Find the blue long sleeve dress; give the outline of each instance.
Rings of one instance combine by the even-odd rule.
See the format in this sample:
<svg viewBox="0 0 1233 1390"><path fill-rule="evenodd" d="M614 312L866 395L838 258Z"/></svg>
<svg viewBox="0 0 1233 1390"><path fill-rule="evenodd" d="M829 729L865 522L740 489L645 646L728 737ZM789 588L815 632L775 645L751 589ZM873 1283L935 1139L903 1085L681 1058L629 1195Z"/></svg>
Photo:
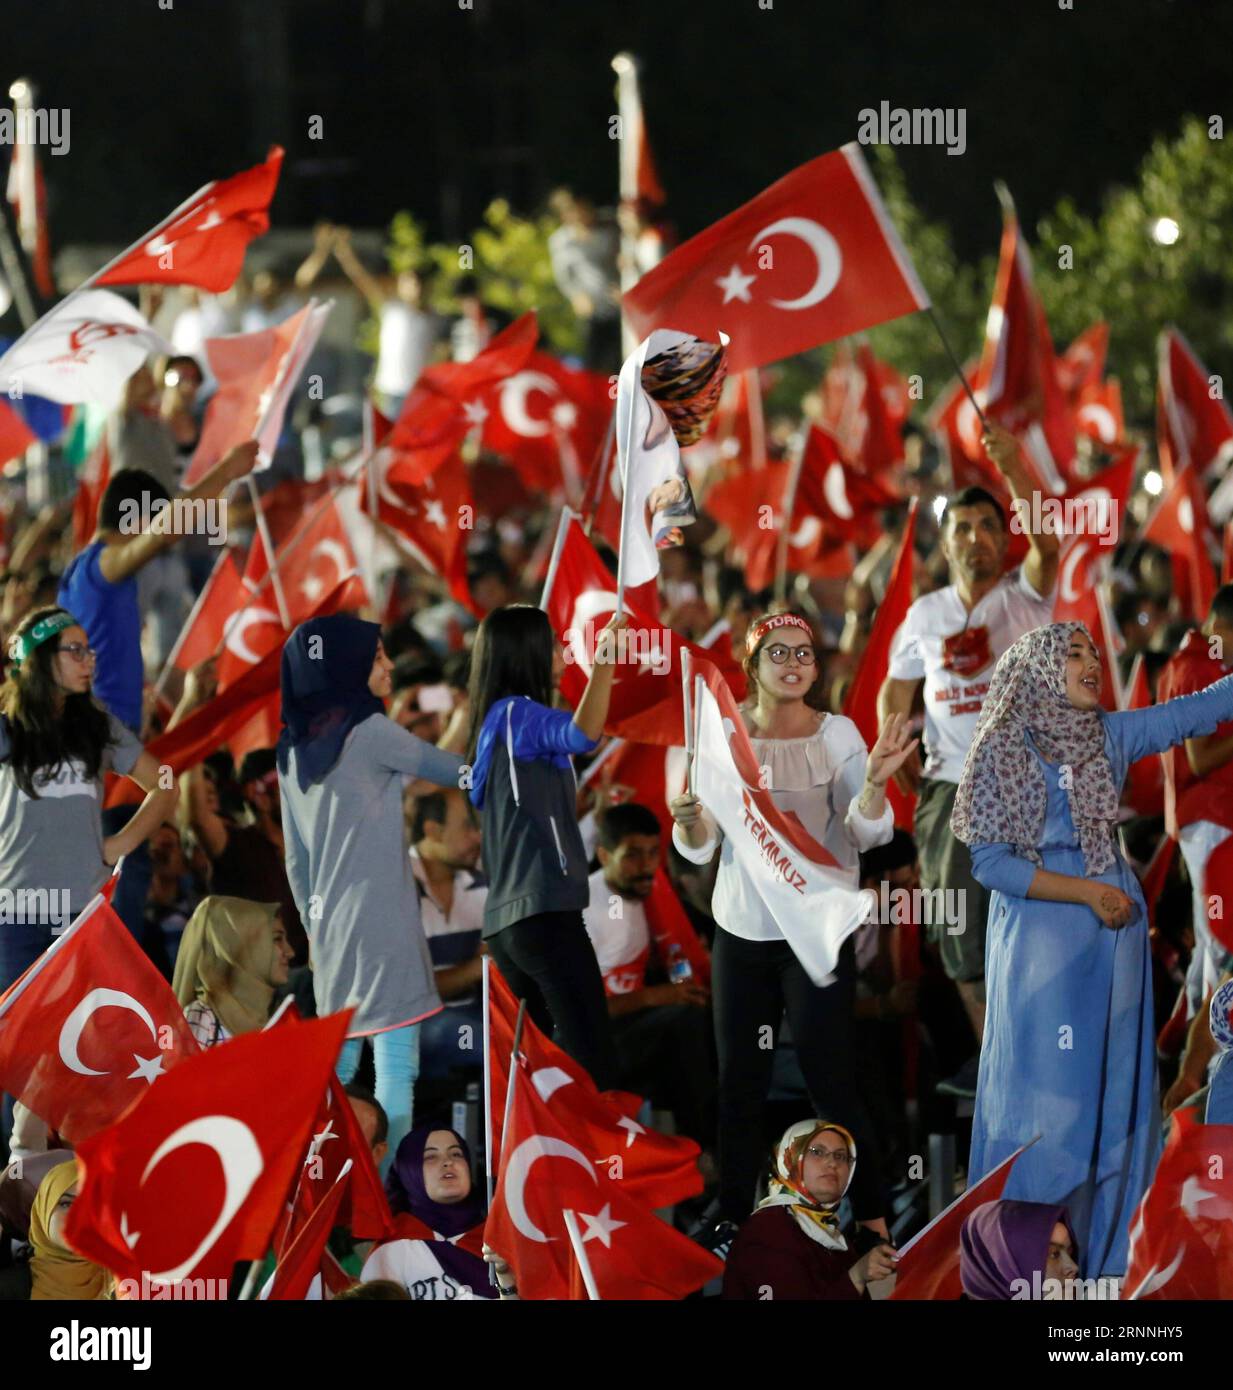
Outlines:
<svg viewBox="0 0 1233 1390"><path fill-rule="evenodd" d="M1038 1134L1041 1138L1016 1162L1003 1193L1004 1198L1066 1204L1079 1243L1082 1277L1122 1276L1127 1266L1129 1225L1153 1174L1161 1146L1146 908L1138 879L1117 849L1114 863L1098 879L1121 888L1136 904L1135 918L1121 930L1105 927L1087 905L1029 899L1026 895L1037 867L1006 844L972 844L974 876L991 891L986 962L987 1008L969 1167L973 1183ZM1103 715L1106 752L1119 789L1132 762L1204 734L1233 716L1232 675L1199 692L1148 709ZM1058 770L1033 749L1044 770L1048 802L1040 849L1045 870L1086 877L1084 860Z"/></svg>

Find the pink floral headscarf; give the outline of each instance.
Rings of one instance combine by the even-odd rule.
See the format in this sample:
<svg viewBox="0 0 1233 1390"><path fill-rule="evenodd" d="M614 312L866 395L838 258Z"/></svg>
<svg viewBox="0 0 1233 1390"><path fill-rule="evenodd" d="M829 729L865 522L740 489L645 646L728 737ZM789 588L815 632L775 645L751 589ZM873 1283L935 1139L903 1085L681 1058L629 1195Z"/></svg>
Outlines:
<svg viewBox="0 0 1233 1390"><path fill-rule="evenodd" d="M1066 664L1070 643L1076 631L1090 635L1082 623L1066 622L1043 626L1023 635L998 660L967 756L951 819L952 832L964 843L1008 843L1021 856L1038 865L1047 804L1045 771L1027 743L1028 733L1042 757L1059 771L1069 770L1069 805L1089 876L1103 873L1114 861L1112 830L1117 818L1119 797L1106 751L1103 719L1097 710L1081 711L1071 704L1066 693Z"/></svg>

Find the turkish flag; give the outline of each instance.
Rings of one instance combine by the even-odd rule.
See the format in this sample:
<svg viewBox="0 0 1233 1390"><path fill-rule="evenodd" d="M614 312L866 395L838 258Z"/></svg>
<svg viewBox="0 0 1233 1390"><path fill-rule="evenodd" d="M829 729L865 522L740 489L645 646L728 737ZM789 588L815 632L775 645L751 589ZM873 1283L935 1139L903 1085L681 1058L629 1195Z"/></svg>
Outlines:
<svg viewBox="0 0 1233 1390"><path fill-rule="evenodd" d="M683 330L715 343L721 330L729 335L728 368L733 373L787 357L930 305L856 143L799 166L748 203L675 249L623 296L625 310L636 337L644 340L656 327Z"/></svg>
<svg viewBox="0 0 1233 1390"><path fill-rule="evenodd" d="M74 1145L116 1121L153 1083L199 1050L175 995L102 896L98 897L0 999L0 1087L14 1096Z"/></svg>
<svg viewBox="0 0 1233 1390"><path fill-rule="evenodd" d="M908 384L891 367L875 358L867 343L862 340L854 358L845 345L840 344L822 382L823 424L836 437L843 459L867 475L879 477L887 473L903 459L902 427L909 412Z"/></svg>
<svg viewBox="0 0 1233 1390"><path fill-rule="evenodd" d="M820 518L829 537L855 541L865 548L871 547L882 534L881 512L900 503L902 499L888 485L886 480L867 475L843 461L835 436L827 429L815 425L810 427L806 437L794 514L811 514Z"/></svg>
<svg viewBox="0 0 1233 1390"><path fill-rule="evenodd" d="M478 616L467 583L466 551L475 509L468 469L460 457L416 484L395 478L398 453L383 447L357 477L360 510L372 518L375 494L376 520L397 533L421 565L448 581L451 597Z"/></svg>
<svg viewBox="0 0 1233 1390"><path fill-rule="evenodd" d="M1145 524L1139 538L1162 547L1171 557L1175 585L1182 610L1198 623L1205 621L1217 586L1215 571L1208 544L1211 528L1199 468L1192 463L1178 471L1154 512Z"/></svg>
<svg viewBox="0 0 1233 1390"><path fill-rule="evenodd" d="M1209 905L1207 920L1210 931L1225 952L1233 953L1233 916L1226 918L1223 914L1223 905L1233 903L1233 836L1221 842L1209 855L1205 866L1203 890L1208 899ZM1222 907L1219 915L1213 914L1209 906L1218 904Z"/></svg>
<svg viewBox="0 0 1233 1390"><path fill-rule="evenodd" d="M278 1260L267 1297L269 1301L305 1300L315 1278L322 1274L322 1263L329 1237L338 1220L340 1207L349 1182L351 1163L348 1159L326 1193L294 1237L290 1246Z"/></svg>
<svg viewBox="0 0 1233 1390"><path fill-rule="evenodd" d="M719 402L704 438L714 449L725 471L729 473L751 469L759 470L767 466L766 436L760 373L754 370L728 375L723 385Z"/></svg>
<svg viewBox="0 0 1233 1390"><path fill-rule="evenodd" d="M528 488L551 494L559 492L563 479L570 483L570 494L577 497L582 463L589 464L603 440L612 406L607 375L568 367L545 352L533 352L525 368L503 379L486 400L488 411L480 437L484 447L510 461Z"/></svg>
<svg viewBox="0 0 1233 1390"><path fill-rule="evenodd" d="M986 416L1020 436L1028 456L1050 491L1061 491L1055 483L1072 481L1075 455L1074 422L1058 380L1054 350L1042 306L1034 288L1030 259L1012 206L1005 211L999 259L982 356L975 385Z"/></svg>
<svg viewBox="0 0 1233 1390"><path fill-rule="evenodd" d="M1011 499L1005 480L986 455L980 441L983 430L977 411L959 379L954 377L930 408L925 423L950 469L952 491L956 492L973 485L983 487L999 499L1008 513ZM980 364L970 361L962 369L970 385L975 379Z"/></svg>
<svg viewBox="0 0 1233 1390"><path fill-rule="evenodd" d="M0 399L0 467L21 454L38 438L24 421L4 400Z"/></svg>
<svg viewBox="0 0 1233 1390"><path fill-rule="evenodd" d="M268 208L277 186L284 153L280 147L272 146L264 162L227 179L211 181L146 236L140 245L100 276L96 283L114 285L158 283L194 285L215 294L229 290L240 273L248 244L269 229Z"/></svg>
<svg viewBox="0 0 1233 1390"><path fill-rule="evenodd" d="M640 742L670 745L682 742L684 717L679 656L682 647L701 657L717 655L685 640L638 605L638 595L628 590L623 603L630 623L623 635L630 651L642 659L617 664L605 732ZM558 636L565 645L567 664L561 688L568 702L576 704L586 687L597 637L616 608L616 583L575 519L570 518L550 590L541 602ZM725 678L744 696L745 679L735 660L724 671Z"/></svg>
<svg viewBox="0 0 1233 1390"><path fill-rule="evenodd" d="M185 672L218 653L223 642L228 619L245 605L249 596L233 553L230 549L224 549L209 576L178 638L169 660L170 666Z"/></svg>
<svg viewBox="0 0 1233 1390"><path fill-rule="evenodd" d="M672 947L677 947L692 969L696 983L710 989L711 965L709 953L684 909L676 892L664 869L660 867L656 869L652 882L652 890L644 905L649 929L661 962L667 962Z"/></svg>
<svg viewBox="0 0 1233 1390"><path fill-rule="evenodd" d="M1074 413L1075 426L1078 431L1106 448L1118 445L1126 436L1120 382L1114 377L1105 381L1093 383L1083 388Z"/></svg>
<svg viewBox="0 0 1233 1390"><path fill-rule="evenodd" d="M1224 527L1222 544L1221 585L1233 582L1233 520L1229 520Z"/></svg>
<svg viewBox="0 0 1233 1390"><path fill-rule="evenodd" d="M960 1273L960 1234L966 1218L980 1206L1000 1199L1014 1163L1029 1145L1025 1145L1012 1154L977 1183L970 1187L902 1247L899 1254L895 1287L890 1296L891 1300L957 1300L963 1291Z"/></svg>
<svg viewBox="0 0 1233 1390"><path fill-rule="evenodd" d="M1161 332L1158 345L1157 427L1158 453L1164 478L1168 484L1190 464L1197 464L1196 477L1205 476L1233 459L1233 414L1223 397L1213 399L1209 383L1210 375L1181 334L1173 327Z"/></svg>
<svg viewBox="0 0 1233 1390"><path fill-rule="evenodd" d="M1131 1227L1129 1261L1121 1292L1122 1300L1233 1300L1233 1126L1200 1123L1191 1107L1173 1112L1168 1141L1159 1161L1153 1182L1142 1198Z"/></svg>
<svg viewBox="0 0 1233 1390"><path fill-rule="evenodd" d="M540 1098L601 1174L620 1179L621 1188L649 1208L666 1207L700 1193L703 1180L696 1166L700 1147L692 1140L647 1129L633 1118L642 1105L641 1098L619 1091L600 1092L587 1072L571 1057L542 1034L528 1015L524 1020L519 1059ZM494 1150L505 1157L504 1114L519 1003L498 970L489 964L489 1027L491 1127Z"/></svg>
<svg viewBox="0 0 1233 1390"><path fill-rule="evenodd" d="M855 722L868 749L873 747L878 737L877 697L888 672L892 644L913 600L914 551L918 499L912 498L899 548L883 599L879 605L871 631L843 705L843 714ZM914 821L915 797L904 794L892 781L887 785L887 795L893 807L896 825L910 832Z"/></svg>
<svg viewBox="0 0 1233 1390"><path fill-rule="evenodd" d="M206 356L219 384L207 407L199 443L182 481L183 489L191 489L235 446L255 437L259 445L258 470L267 467L276 448L291 395L322 330L330 307L313 301L284 322L260 331L211 339L206 341Z"/></svg>
<svg viewBox="0 0 1233 1390"><path fill-rule="evenodd" d="M318 1104L341 1047L351 1015L350 1009L323 1019L294 1023L237 1037L187 1061L110 1128L77 1147L85 1178L66 1225L66 1244L122 1278L174 1287L187 1279L228 1281L236 1260L263 1258Z"/></svg>
<svg viewBox="0 0 1233 1390"><path fill-rule="evenodd" d="M783 522L785 496L792 469L788 463L774 463L760 469L737 472L717 482L706 495L704 511L728 529L733 550L743 559L747 586L751 592L760 591L773 583ZM796 505L793 510L786 565L788 572L812 574L813 566L823 549L824 531L821 519L804 505Z"/></svg>
<svg viewBox="0 0 1233 1390"><path fill-rule="evenodd" d="M671 840L672 826L667 803L685 790L686 760L683 745L667 747L613 738L589 764L579 780L581 786L594 785L597 810L605 806L631 802L645 806L656 814L661 823L661 852L666 861Z"/></svg>
<svg viewBox="0 0 1233 1390"><path fill-rule="evenodd" d="M528 367L539 332L535 312L528 312L497 334L475 358L466 363L442 363L428 367L415 382L385 443L397 456L391 467L391 480L417 487L451 458L471 431L483 428L492 410L486 400L493 386Z"/></svg>
<svg viewBox="0 0 1233 1390"><path fill-rule="evenodd" d="M1078 405L1084 391L1101 383L1105 368L1109 334L1107 322L1098 321L1076 337L1056 360L1056 372L1058 384L1072 405Z"/></svg>
<svg viewBox="0 0 1233 1390"><path fill-rule="evenodd" d="M565 1209L574 1212L582 1243L600 1299L680 1299L722 1273L723 1262L659 1219L633 1195L629 1181L616 1176L619 1151L597 1162L570 1117L544 1099L545 1085L538 1083L527 1065L515 1068L513 1106L504 1139L496 1192L485 1227L485 1241L511 1266L522 1299L568 1299L575 1284L575 1259L564 1218Z"/></svg>

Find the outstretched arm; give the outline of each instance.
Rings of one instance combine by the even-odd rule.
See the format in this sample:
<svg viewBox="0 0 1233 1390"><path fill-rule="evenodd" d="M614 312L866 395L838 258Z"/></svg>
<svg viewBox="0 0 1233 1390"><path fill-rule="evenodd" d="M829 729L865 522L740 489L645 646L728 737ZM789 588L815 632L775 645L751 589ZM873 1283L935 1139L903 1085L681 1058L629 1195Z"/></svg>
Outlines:
<svg viewBox="0 0 1233 1390"><path fill-rule="evenodd" d="M1104 716L1109 736L1124 758L1127 766L1145 756L1163 752L1197 737L1214 733L1219 724L1233 719L1233 674L1222 678L1198 693L1178 697L1145 709L1119 712Z"/></svg>

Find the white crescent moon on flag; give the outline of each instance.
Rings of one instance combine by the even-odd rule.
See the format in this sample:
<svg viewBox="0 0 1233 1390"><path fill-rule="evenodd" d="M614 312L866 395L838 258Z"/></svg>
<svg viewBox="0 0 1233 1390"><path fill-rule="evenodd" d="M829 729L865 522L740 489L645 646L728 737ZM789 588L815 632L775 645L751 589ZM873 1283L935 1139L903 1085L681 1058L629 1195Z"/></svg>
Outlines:
<svg viewBox="0 0 1233 1390"><path fill-rule="evenodd" d="M585 629L588 622L593 622L600 614L611 614L617 610L617 596L614 591L584 591L575 601L567 634L567 645L573 653L573 660L588 677L591 671L590 658L585 646Z"/></svg>
<svg viewBox="0 0 1233 1390"><path fill-rule="evenodd" d="M95 988L85 995L64 1021L59 1036L59 1054L64 1065L74 1072L89 1076L101 1076L109 1073L87 1067L81 1062L77 1051L84 1025L98 1009L105 1007L118 1007L127 1009L140 1017L149 1029L152 1037L157 1041L157 1029L152 1017L140 1002L125 992L106 988Z"/></svg>
<svg viewBox="0 0 1233 1390"><path fill-rule="evenodd" d="M244 639L246 629L256 623L265 622L279 624L281 620L278 613L269 609L248 607L233 615L228 619L224 629L225 648L247 663L254 665L262 659L248 647Z"/></svg>
<svg viewBox="0 0 1233 1390"><path fill-rule="evenodd" d="M854 511L847 496L844 471L841 463L836 459L828 467L823 480L823 489L827 502L838 517L844 520L853 519Z"/></svg>
<svg viewBox="0 0 1233 1390"><path fill-rule="evenodd" d="M822 528L820 519L815 516L807 516L802 518L796 530L789 534L790 545L796 548L806 547L814 543L819 536Z"/></svg>
<svg viewBox="0 0 1233 1390"><path fill-rule="evenodd" d="M787 310L803 310L819 303L833 291L839 280L842 268L842 257L838 243L827 229L811 219L790 216L776 220L754 236L749 245L750 250L767 238L779 234L793 235L807 245L814 254L817 269L814 283L804 295L792 300L769 300L773 306Z"/></svg>
<svg viewBox="0 0 1233 1390"><path fill-rule="evenodd" d="M536 420L528 414L526 404L527 395L534 390L543 392L551 397L557 397L561 394L555 380L542 373L529 370L514 374L503 383L499 403L502 416L507 426L515 433L527 438L543 437L550 433L551 425L547 420Z"/></svg>
<svg viewBox="0 0 1233 1390"><path fill-rule="evenodd" d="M1067 602L1074 602L1078 600L1081 592L1075 585L1075 575L1080 563L1087 554L1091 544L1089 540L1079 539L1068 548L1062 558L1060 568L1059 581L1061 596Z"/></svg>
<svg viewBox="0 0 1233 1390"><path fill-rule="evenodd" d="M240 1120L226 1115L209 1115L194 1120L180 1127L159 1145L147 1164L140 1181L142 1186L156 1166L171 1152L191 1144L202 1144L214 1150L222 1166L225 1188L222 1206L214 1224L191 1254L179 1264L169 1269L148 1275L151 1283L174 1284L182 1280L211 1248L242 1205L263 1170L263 1157L252 1130Z"/></svg>
<svg viewBox="0 0 1233 1390"><path fill-rule="evenodd" d="M1183 531L1187 534L1193 534L1194 528L1194 511L1190 496L1183 496L1179 501L1177 514L1179 523Z"/></svg>
<svg viewBox="0 0 1233 1390"><path fill-rule="evenodd" d="M505 1200L514 1224L524 1237L543 1243L556 1238L546 1236L531 1220L526 1210L524 1194L525 1184L534 1164L538 1159L551 1156L567 1158L581 1166L597 1184L599 1180L592 1163L575 1147L561 1140L534 1134L517 1147L509 1157L505 1177Z"/></svg>
<svg viewBox="0 0 1233 1390"><path fill-rule="evenodd" d="M348 564L348 554L345 546L337 539L326 537L317 542L310 555L310 560L319 554L324 556L332 562L336 570L335 586L344 580L358 574L358 568Z"/></svg>
<svg viewBox="0 0 1233 1390"><path fill-rule="evenodd" d="M1104 405L1097 403L1088 403L1078 411L1078 420L1089 423L1095 430L1100 442L1112 444L1117 440L1117 423L1111 411Z"/></svg>
<svg viewBox="0 0 1233 1390"><path fill-rule="evenodd" d="M1169 1282L1180 1266L1184 1255L1184 1248L1179 1250L1169 1265L1163 1270L1152 1269L1131 1296L1132 1300L1137 1300L1161 1288Z"/></svg>
<svg viewBox="0 0 1233 1390"><path fill-rule="evenodd" d="M544 1067L532 1073L530 1079L544 1102L548 1102L553 1094L564 1086L572 1083L573 1079L567 1072L560 1068L554 1067Z"/></svg>

